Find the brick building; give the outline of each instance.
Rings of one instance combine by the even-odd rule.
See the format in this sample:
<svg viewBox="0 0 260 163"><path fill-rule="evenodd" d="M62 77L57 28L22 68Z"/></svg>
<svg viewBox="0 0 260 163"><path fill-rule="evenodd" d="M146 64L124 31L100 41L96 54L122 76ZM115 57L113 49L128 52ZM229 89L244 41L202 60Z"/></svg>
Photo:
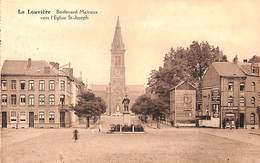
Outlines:
<svg viewBox="0 0 260 163"><path fill-rule="evenodd" d="M177 86L170 90L170 104L171 118L174 122L175 127L176 126L185 125L195 125L195 115L196 105L196 87L193 86L193 85L186 81L180 82Z"/></svg>
<svg viewBox="0 0 260 163"><path fill-rule="evenodd" d="M38 61L29 60L8 60L4 61L1 72L1 128L25 128L29 127L42 128L50 128L69 127L76 123L77 119L69 106L74 105L77 101L76 97L80 90L84 88L84 83L78 79L73 77L73 68L59 68L59 64L54 62Z"/></svg>
<svg viewBox="0 0 260 163"><path fill-rule="evenodd" d="M237 62L233 63L225 62L215 62L208 68L203 78L202 87L202 115L208 119L218 123L214 124L221 128L225 125L226 126L231 124L233 125L237 124L241 128L259 128L259 117L260 95L260 77L259 70L260 64L243 62L242 64Z"/></svg>

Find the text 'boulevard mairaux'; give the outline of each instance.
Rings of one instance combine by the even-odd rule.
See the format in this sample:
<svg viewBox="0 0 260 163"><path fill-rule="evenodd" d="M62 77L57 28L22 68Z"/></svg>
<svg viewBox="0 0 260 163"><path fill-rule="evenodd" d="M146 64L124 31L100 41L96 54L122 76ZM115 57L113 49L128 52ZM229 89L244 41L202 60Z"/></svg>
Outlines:
<svg viewBox="0 0 260 163"><path fill-rule="evenodd" d="M60 10L61 9L57 9L54 11L42 9L38 10L26 9L27 10L19 9L18 9L17 13L20 15L39 15L40 19L43 20L52 20L56 21L67 20L85 20L89 19L89 15L93 15L98 13L97 11L82 9L68 10L64 9Z"/></svg>

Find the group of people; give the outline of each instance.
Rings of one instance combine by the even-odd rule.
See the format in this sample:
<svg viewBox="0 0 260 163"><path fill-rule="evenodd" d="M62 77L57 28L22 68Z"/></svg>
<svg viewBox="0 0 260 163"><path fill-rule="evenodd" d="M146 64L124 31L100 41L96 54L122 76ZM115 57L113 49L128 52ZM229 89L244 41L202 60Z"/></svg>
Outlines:
<svg viewBox="0 0 260 163"><path fill-rule="evenodd" d="M239 127L239 121L237 118L236 120L232 119L224 118L222 122L222 125L224 129L229 127L230 129L234 128L238 129Z"/></svg>

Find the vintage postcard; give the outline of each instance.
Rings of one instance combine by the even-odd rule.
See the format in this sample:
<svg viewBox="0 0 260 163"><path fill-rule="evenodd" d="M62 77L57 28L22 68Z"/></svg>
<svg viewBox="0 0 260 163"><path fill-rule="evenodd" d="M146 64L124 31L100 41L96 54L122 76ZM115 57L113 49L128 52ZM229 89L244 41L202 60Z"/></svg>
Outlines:
<svg viewBox="0 0 260 163"><path fill-rule="evenodd" d="M0 163L147 163L200 162L204 163L219 162L252 163L260 162L260 11L260 1L256 0L243 1L216 0L74 0L0 0L0 79L1 83L0 94Z"/></svg>

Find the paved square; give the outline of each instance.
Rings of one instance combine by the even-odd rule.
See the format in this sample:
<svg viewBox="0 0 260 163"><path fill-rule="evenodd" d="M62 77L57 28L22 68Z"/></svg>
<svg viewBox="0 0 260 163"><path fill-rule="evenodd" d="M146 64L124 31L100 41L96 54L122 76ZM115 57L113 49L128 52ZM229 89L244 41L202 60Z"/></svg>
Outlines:
<svg viewBox="0 0 260 163"><path fill-rule="evenodd" d="M260 162L260 141L259 130L226 130L214 129L186 128L147 129L147 133L141 134L112 134L100 133L95 129L79 129L80 136L79 141L75 143L72 138L73 129L3 129L1 132L1 159L3 163L8 162L24 162L28 163L33 162L108 162L117 163L124 162L128 163L137 162L143 163L158 162Z"/></svg>

